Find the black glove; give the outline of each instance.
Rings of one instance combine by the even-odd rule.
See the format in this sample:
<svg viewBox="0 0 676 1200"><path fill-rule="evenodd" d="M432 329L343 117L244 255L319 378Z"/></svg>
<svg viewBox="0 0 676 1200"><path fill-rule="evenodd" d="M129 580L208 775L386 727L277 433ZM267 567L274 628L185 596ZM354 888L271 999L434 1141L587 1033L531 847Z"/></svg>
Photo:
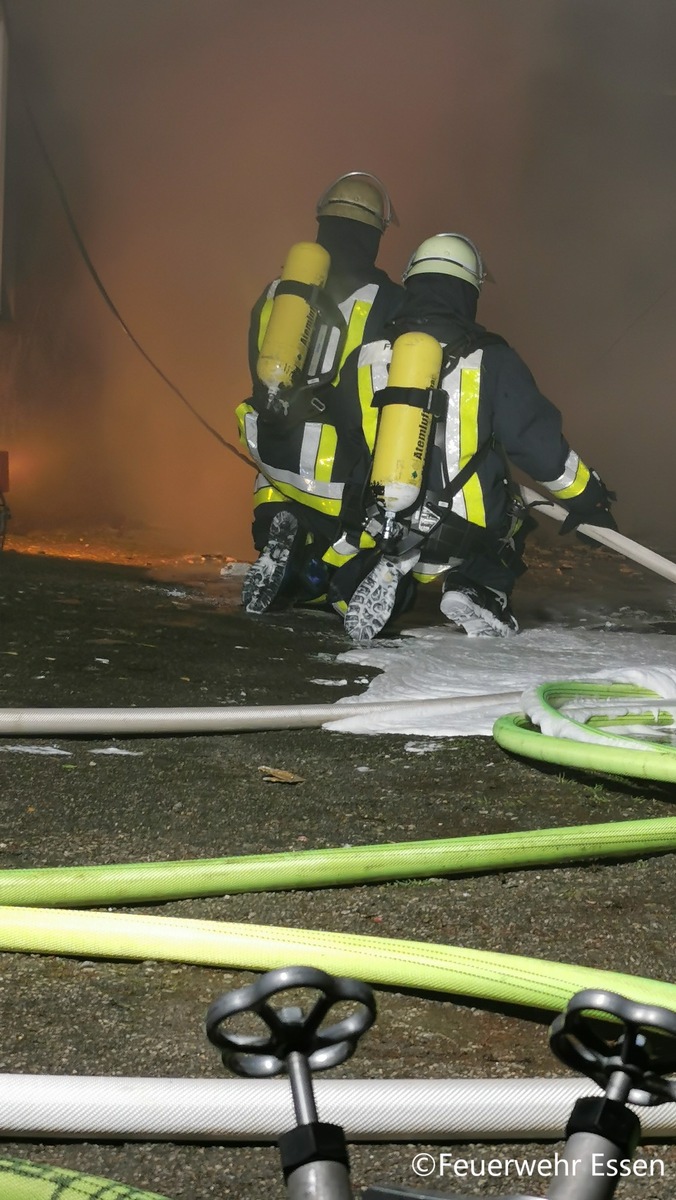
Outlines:
<svg viewBox="0 0 676 1200"><path fill-rule="evenodd" d="M609 509L598 506L588 511L580 514L569 513L560 528L559 534L564 535L576 529L581 524L606 528L617 531L618 527L616 522ZM577 535L586 541L590 541L581 534Z"/></svg>
<svg viewBox="0 0 676 1200"><path fill-rule="evenodd" d="M616 494L609 491L596 472L592 470L589 482L581 495L564 503L569 513L559 529L559 535L565 535L575 529L581 524L585 524L617 530L617 525L610 511L611 502L616 499ZM578 538L588 544L592 544L590 539L578 534Z"/></svg>

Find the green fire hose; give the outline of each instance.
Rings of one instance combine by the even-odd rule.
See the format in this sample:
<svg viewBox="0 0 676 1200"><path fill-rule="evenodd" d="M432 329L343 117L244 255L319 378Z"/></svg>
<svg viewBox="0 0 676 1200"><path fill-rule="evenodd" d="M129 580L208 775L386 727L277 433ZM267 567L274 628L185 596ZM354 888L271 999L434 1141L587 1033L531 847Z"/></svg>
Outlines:
<svg viewBox="0 0 676 1200"><path fill-rule="evenodd" d="M577 990L593 987L619 992L631 999L676 1009L676 985L619 973L466 948L352 934L201 920L81 911L5 907L0 910L0 950L101 958L169 961L261 971L289 965L311 965L339 975L352 976L380 985L428 990L559 1011Z"/></svg>
<svg viewBox="0 0 676 1200"><path fill-rule="evenodd" d="M606 857L625 857L676 850L676 816L653 819L409 842L170 862L118 864L85 867L21 868L0 871L0 905L54 906L65 905L72 907L135 903L261 891L294 890L509 869Z"/></svg>
<svg viewBox="0 0 676 1200"><path fill-rule="evenodd" d="M532 691L539 719L556 718L556 724L567 736L544 735L525 714L509 714L498 719L493 728L493 737L503 749L538 760L573 768L647 779L662 782L676 782L676 750L674 746L622 735L622 725L662 728L674 726L674 713L659 706L665 702L655 691L625 683L600 684L581 682L559 681L541 685ZM591 711L584 722L561 711L562 707L579 701L599 706L601 711ZM622 705L624 712L603 711L603 704Z"/></svg>
<svg viewBox="0 0 676 1200"><path fill-rule="evenodd" d="M676 985L606 970L465 948L351 934L193 920L16 905L94 905L162 900L249 891L326 886L514 868L556 862L676 850L676 817L453 839L180 862L0 871L0 950L120 959L152 959L262 971L289 964L310 965L386 986L427 990L507 1004L562 1010L574 993L585 988L607 988L636 1001L676 1009ZM598 743L544 735L525 715L515 714L498 719L493 734L501 747L532 758L578 768L670 782L676 781L675 748L620 735L621 725L673 725L673 714L660 708L658 693L632 686L567 683L545 684L535 692L542 709L585 734L591 729ZM102 1200L164 1200L158 1195L67 1171L8 1159L0 1161L0 1188L4 1200L79 1200L90 1195ZM590 711L584 722L562 715L560 707L581 698L597 708L610 700L634 711L618 713Z"/></svg>
<svg viewBox="0 0 676 1200"><path fill-rule="evenodd" d="M340 885L520 867L555 862L676 850L676 817L599 825L407 843L227 858L187 862L0 871L0 950L138 959L163 959L262 971L293 962L392 986L426 989L555 1010L563 1007L579 988L602 985L636 999L676 1008L676 986L594 969L455 947L327 932L18 906L98 905L163 900L246 891ZM501 746L538 757L553 761L651 778L676 779L676 755L673 748L626 739L627 748L547 737L535 731L524 716L512 716L499 719L494 730ZM543 684L536 698L555 716L562 704L581 699L593 705L586 724L671 721L654 691L625 684L565 683ZM604 714L597 710L610 700L639 711Z"/></svg>

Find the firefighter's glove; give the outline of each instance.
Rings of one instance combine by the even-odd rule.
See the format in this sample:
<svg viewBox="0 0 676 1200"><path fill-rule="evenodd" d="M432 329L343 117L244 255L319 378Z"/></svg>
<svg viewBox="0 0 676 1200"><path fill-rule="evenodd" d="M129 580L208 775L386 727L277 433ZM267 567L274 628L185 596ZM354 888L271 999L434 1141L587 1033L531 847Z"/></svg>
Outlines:
<svg viewBox="0 0 676 1200"><path fill-rule="evenodd" d="M605 528L617 531L617 524L610 510L611 502L616 499L615 493L609 491L596 472L591 471L589 483L580 496L566 502L568 514L559 530L560 535L565 535L584 524ZM578 539L589 546L599 544L582 534L577 533Z"/></svg>

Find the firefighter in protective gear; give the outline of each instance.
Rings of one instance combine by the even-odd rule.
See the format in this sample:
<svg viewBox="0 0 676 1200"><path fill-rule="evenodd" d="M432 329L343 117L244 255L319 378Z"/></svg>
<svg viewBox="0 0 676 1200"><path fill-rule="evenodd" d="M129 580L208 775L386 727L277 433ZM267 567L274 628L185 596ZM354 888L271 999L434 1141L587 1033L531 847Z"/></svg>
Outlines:
<svg viewBox="0 0 676 1200"><path fill-rule="evenodd" d="M358 392L337 391L345 358L364 342L373 339L395 315L403 300L404 290L375 265L382 234L397 219L386 189L374 175L354 171L337 179L322 193L317 204L317 244L328 256L330 264L322 291L321 312L337 313L333 329L328 319L324 358L319 380L303 378L303 403L299 406L293 399L288 406L288 419L269 420L254 402L260 385L259 362L280 282L276 280L267 287L252 310L249 333L249 363L253 386L253 399L242 403L237 410L241 441L260 470L254 485L253 541L259 556L245 578L242 596L246 611L264 613L278 597L320 605L325 602L330 566L322 557L340 530L346 484L368 470L377 417L368 400L362 405ZM306 358L305 375L318 354ZM286 394L283 387L279 391L283 409Z"/></svg>
<svg viewBox="0 0 676 1200"><path fill-rule="evenodd" d="M522 556L527 531L535 525L510 477L508 461L545 487L569 512L563 532L585 522L617 528L609 509L613 495L565 440L560 411L540 392L526 364L508 344L476 322L478 300L487 272L478 248L464 235L446 232L425 240L412 255L404 273L406 299L382 341L364 345L345 362L340 387L355 387L355 376L368 374L377 406L402 400L395 387L388 396L388 373L396 341L402 334L425 333L440 343L443 353L438 388L434 389L434 429L427 440L423 489L414 509L389 519L365 479L362 525L376 541L373 551L358 550L355 526L345 529L339 544L345 554L352 548L352 558L333 576L333 604L344 612L347 631L357 640L375 636L397 610L411 603L414 583L443 578L442 612L471 636L507 636L519 630L509 602L515 581L525 569ZM381 477L383 473L385 455L379 454Z"/></svg>

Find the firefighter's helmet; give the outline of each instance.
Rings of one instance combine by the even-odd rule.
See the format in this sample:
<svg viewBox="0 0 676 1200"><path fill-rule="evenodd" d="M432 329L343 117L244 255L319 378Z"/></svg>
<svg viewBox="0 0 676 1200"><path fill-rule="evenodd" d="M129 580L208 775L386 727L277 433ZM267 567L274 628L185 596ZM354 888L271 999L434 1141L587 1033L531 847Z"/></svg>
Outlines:
<svg viewBox="0 0 676 1200"><path fill-rule="evenodd" d="M382 232L392 223L398 225L398 220L388 193L381 181L373 174L365 172L351 172L341 176L326 189L317 202L317 217L332 216L344 217L365 223L378 229Z"/></svg>
<svg viewBox="0 0 676 1200"><path fill-rule="evenodd" d="M402 277L403 283L413 275L434 273L455 276L470 283L480 292L484 280L489 277L477 246L465 235L454 233L441 233L429 238L422 242L411 257Z"/></svg>

